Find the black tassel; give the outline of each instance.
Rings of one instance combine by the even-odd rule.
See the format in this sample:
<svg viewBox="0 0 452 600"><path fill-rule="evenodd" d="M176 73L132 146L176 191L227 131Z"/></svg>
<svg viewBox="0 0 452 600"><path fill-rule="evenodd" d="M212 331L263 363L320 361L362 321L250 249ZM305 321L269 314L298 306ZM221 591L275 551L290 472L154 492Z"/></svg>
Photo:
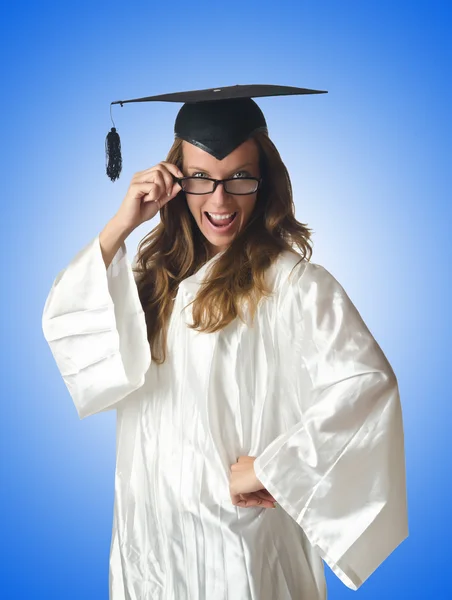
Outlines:
<svg viewBox="0 0 452 600"><path fill-rule="evenodd" d="M121 146L119 134L117 132L115 127L112 127L110 132L106 136L105 148L106 152L106 172L111 181L118 179L122 169L122 165Z"/></svg>

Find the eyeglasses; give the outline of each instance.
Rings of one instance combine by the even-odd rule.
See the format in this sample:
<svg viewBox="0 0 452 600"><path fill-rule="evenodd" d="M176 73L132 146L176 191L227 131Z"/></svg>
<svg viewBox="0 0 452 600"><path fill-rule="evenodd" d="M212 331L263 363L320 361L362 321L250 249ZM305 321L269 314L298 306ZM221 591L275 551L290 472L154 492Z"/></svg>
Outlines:
<svg viewBox="0 0 452 600"><path fill-rule="evenodd" d="M259 188L262 182L262 178L249 177L237 178L232 178L221 180L217 180L212 178L202 177L191 177L177 178L173 176L174 180L181 185L182 189L185 193L200 195L213 193L219 184L223 184L226 193L237 195L246 195L255 193Z"/></svg>

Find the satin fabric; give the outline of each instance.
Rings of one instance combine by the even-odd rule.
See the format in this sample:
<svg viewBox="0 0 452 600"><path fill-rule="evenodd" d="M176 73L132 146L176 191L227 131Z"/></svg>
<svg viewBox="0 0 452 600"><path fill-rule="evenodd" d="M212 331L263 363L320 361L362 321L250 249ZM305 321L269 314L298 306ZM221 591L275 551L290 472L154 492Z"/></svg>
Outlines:
<svg viewBox="0 0 452 600"><path fill-rule="evenodd" d="M261 301L253 326L237 318L220 332L205 334L189 329L192 301L217 254L194 275L180 282L168 330L168 358L161 367L151 360L144 316L125 243L106 270L97 235L56 277L45 304L42 321L44 335L81 419L104 411L117 410L117 441L114 509L110 561L110 600L326 600L324 560L347 587L356 590L408 535L403 428L397 380L391 366L347 294L332 274L320 265L299 260L301 256L285 251L267 272L274 294ZM257 477L278 501L277 509L232 506L229 490L230 468L240 455L257 456L254 466Z"/></svg>

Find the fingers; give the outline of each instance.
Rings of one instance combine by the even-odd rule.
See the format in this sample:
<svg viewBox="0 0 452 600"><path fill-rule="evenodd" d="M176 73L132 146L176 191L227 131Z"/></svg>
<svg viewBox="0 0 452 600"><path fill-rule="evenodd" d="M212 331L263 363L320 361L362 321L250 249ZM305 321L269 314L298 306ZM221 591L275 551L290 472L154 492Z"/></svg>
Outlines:
<svg viewBox="0 0 452 600"><path fill-rule="evenodd" d="M167 162L163 160L160 164L165 167L168 171L176 177L180 178L185 177L183 173L177 166L172 163Z"/></svg>
<svg viewBox="0 0 452 600"><path fill-rule="evenodd" d="M261 508L274 508L274 501L267 498L262 498L256 495L256 492L252 493L247 493L243 494L231 495L232 504L241 507L250 507L257 506Z"/></svg>
<svg viewBox="0 0 452 600"><path fill-rule="evenodd" d="M174 177L180 178L184 176L181 170L175 165L166 161L162 161L156 165L146 170L137 173L133 176L132 181L134 183L140 183L155 182L161 184L162 192L165 190L165 195L170 196L174 190Z"/></svg>
<svg viewBox="0 0 452 600"><path fill-rule="evenodd" d="M264 500L265 500L269 501L273 503L277 501L276 500L267 490L263 489L264 490L259 490L255 492L256 496Z"/></svg>
<svg viewBox="0 0 452 600"><path fill-rule="evenodd" d="M163 196L169 195L172 190L172 182L168 182L168 175L159 170L156 170L149 174L147 178L143 183L150 183L156 185L156 190L158 190L158 194L157 198L153 197L152 199L155 200Z"/></svg>
<svg viewBox="0 0 452 600"><path fill-rule="evenodd" d="M118 213L125 229L133 231L139 225L145 221L153 218L162 207L179 193L182 188L174 179L184 176L181 170L175 165L168 162L164 161L152 167L134 174L123 202L118 210Z"/></svg>
<svg viewBox="0 0 452 600"><path fill-rule="evenodd" d="M131 188L135 197L141 199L145 203L154 202L158 205L159 209L177 193L181 188L178 183L171 184L169 195L168 194L165 181L161 173L155 173L153 176L156 181L148 182L135 182L131 184Z"/></svg>
<svg viewBox="0 0 452 600"><path fill-rule="evenodd" d="M140 198L144 201L143 202L157 201L164 195L162 192L162 184L155 182L143 183L134 183L130 186L133 191L135 197Z"/></svg>
<svg viewBox="0 0 452 600"><path fill-rule="evenodd" d="M162 161L157 164L153 166L148 169L135 173L134 177L140 178L144 175L145 176L151 172L160 169L164 170L166 169L177 177L184 177L184 175L180 169L174 164L166 161Z"/></svg>

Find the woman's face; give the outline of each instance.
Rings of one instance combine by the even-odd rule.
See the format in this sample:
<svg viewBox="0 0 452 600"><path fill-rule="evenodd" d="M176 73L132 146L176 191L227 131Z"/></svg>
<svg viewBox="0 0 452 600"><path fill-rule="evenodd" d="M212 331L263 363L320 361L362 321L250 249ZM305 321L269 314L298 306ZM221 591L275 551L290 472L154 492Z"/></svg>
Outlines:
<svg viewBox="0 0 452 600"><path fill-rule="evenodd" d="M202 195L186 194L187 204L199 228L209 243L213 255L227 248L237 234L246 224L253 210L258 192L246 195L229 194L225 192L224 186L220 184L213 193ZM257 145L253 139L249 139L237 148L221 161L215 158L207 152L185 141L182 142L183 156L182 172L186 176L207 177L218 179L252 177L260 178L259 163L259 151ZM237 213L232 224L223 230L221 228L217 229L210 222L206 212L221 214Z"/></svg>

